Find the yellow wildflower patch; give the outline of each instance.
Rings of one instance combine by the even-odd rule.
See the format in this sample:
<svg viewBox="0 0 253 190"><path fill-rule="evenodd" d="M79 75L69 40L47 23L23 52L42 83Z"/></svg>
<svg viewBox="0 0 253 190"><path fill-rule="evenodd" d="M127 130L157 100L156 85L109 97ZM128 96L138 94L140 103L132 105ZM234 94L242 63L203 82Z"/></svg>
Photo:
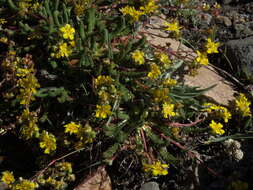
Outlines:
<svg viewBox="0 0 253 190"><path fill-rule="evenodd" d="M110 76L100 75L95 79L95 84L97 87L103 85L107 84L108 85L112 84L113 80Z"/></svg>
<svg viewBox="0 0 253 190"><path fill-rule="evenodd" d="M227 123L230 118L231 120L232 115L231 114L228 110L228 109L222 106L216 105L212 103L205 103L204 106L207 107L202 110L205 111L209 113L214 114L221 118L223 118L224 122Z"/></svg>
<svg viewBox="0 0 253 190"><path fill-rule="evenodd" d="M167 175L168 173L167 168L168 170L169 165L168 167L168 164L163 164L159 161L157 162L156 162L153 164L143 164L144 171L147 172L151 172L153 176L154 174L154 176L161 175Z"/></svg>
<svg viewBox="0 0 253 190"><path fill-rule="evenodd" d="M138 21L140 16L143 15L143 12L136 10L135 7L132 7L127 5L126 7L120 9L120 12L125 15L129 15L130 16L132 20L131 21L133 22Z"/></svg>
<svg viewBox="0 0 253 190"><path fill-rule="evenodd" d="M145 5L140 7L140 10L145 14L149 14L155 11L158 7L155 3L155 1L153 0L149 0Z"/></svg>
<svg viewBox="0 0 253 190"><path fill-rule="evenodd" d="M163 85L170 86L175 86L177 84L177 80L169 78L167 80L166 78L163 82Z"/></svg>
<svg viewBox="0 0 253 190"><path fill-rule="evenodd" d="M19 183L14 186L13 190L33 190L37 188L38 186L39 185L33 182L28 180L22 179Z"/></svg>

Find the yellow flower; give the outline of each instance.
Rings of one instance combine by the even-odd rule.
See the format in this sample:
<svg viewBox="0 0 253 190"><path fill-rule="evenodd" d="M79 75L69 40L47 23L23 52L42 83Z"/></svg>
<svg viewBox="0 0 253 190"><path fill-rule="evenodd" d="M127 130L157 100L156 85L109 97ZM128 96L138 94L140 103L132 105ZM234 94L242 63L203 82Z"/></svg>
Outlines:
<svg viewBox="0 0 253 190"><path fill-rule="evenodd" d="M220 123L216 123L216 122L212 120L210 124L209 125L214 133L220 135L224 134L226 132L222 129L223 127L224 126Z"/></svg>
<svg viewBox="0 0 253 190"><path fill-rule="evenodd" d="M144 56L144 52L138 50L134 51L131 55L132 55L132 59L133 59L135 63L140 64L138 65L144 64L145 61Z"/></svg>
<svg viewBox="0 0 253 190"><path fill-rule="evenodd" d="M37 188L38 186L37 184L33 182L28 180L22 179L19 183L14 186L14 190L33 190Z"/></svg>
<svg viewBox="0 0 253 190"><path fill-rule="evenodd" d="M8 38L4 37L1 37L0 40L0 42L5 43L9 42L8 41Z"/></svg>
<svg viewBox="0 0 253 190"><path fill-rule="evenodd" d="M167 79L164 81L163 80L163 85L170 86L175 86L177 84L177 80L169 78Z"/></svg>
<svg viewBox="0 0 253 190"><path fill-rule="evenodd" d="M72 164L69 162L61 162L57 164L57 168L58 168L62 171L69 173L72 173Z"/></svg>
<svg viewBox="0 0 253 190"><path fill-rule="evenodd" d="M138 21L140 16L143 15L143 12L136 10L135 7L126 6L126 7L120 9L120 12L122 12L122 14L126 15L130 15L132 19L131 22L133 22Z"/></svg>
<svg viewBox="0 0 253 190"><path fill-rule="evenodd" d="M109 116L112 115L111 108L111 106L107 104L108 105L97 105L96 108L97 108L96 111L96 115L94 115L98 118L103 118L103 119L107 118L108 114Z"/></svg>
<svg viewBox="0 0 253 190"><path fill-rule="evenodd" d="M231 120L231 114L228 110L228 109L222 106L219 106L212 103L205 103L204 106L207 107L202 110L205 111L209 113L217 115L219 117L223 118L225 123L227 123L230 118Z"/></svg>
<svg viewBox="0 0 253 190"><path fill-rule="evenodd" d="M204 53L197 51L197 53L198 57L194 60L201 65L208 65L208 61L209 63L207 56L207 55L208 54Z"/></svg>
<svg viewBox="0 0 253 190"><path fill-rule="evenodd" d="M97 87L105 84L109 85L112 84L113 80L110 76L100 75L95 79L95 84Z"/></svg>
<svg viewBox="0 0 253 190"><path fill-rule="evenodd" d="M59 51L52 55L55 56L56 58L65 57L69 57L71 55L72 51L70 47L69 47L67 43L63 42L59 42L57 45L57 50Z"/></svg>
<svg viewBox="0 0 253 190"><path fill-rule="evenodd" d="M81 16L84 12L86 8L85 5L81 4L75 4L74 8L74 12L76 15L77 16Z"/></svg>
<svg viewBox="0 0 253 190"><path fill-rule="evenodd" d="M1 18L0 21L0 25L2 25L8 22L6 20Z"/></svg>
<svg viewBox="0 0 253 190"><path fill-rule="evenodd" d="M8 185L12 184L15 180L13 173L9 171L4 171L3 173L2 171L2 176L1 181Z"/></svg>
<svg viewBox="0 0 253 190"><path fill-rule="evenodd" d="M68 24L66 24L66 25L60 28L61 34L62 32L62 37L65 39L73 40L74 38L75 29Z"/></svg>
<svg viewBox="0 0 253 190"><path fill-rule="evenodd" d="M64 125L65 129L65 133L73 134L77 134L79 130L80 126L80 125L73 122L69 122L71 123Z"/></svg>
<svg viewBox="0 0 253 190"><path fill-rule="evenodd" d="M168 169L169 166L166 164L161 164L161 162L159 161L157 162L156 162L153 164L143 164L144 171L147 172L151 172L154 176L161 175L167 175L168 173L167 169Z"/></svg>
<svg viewBox="0 0 253 190"><path fill-rule="evenodd" d="M161 74L160 68L155 64L152 64L151 66L151 70L148 74L147 76L152 79L154 79L158 78Z"/></svg>
<svg viewBox="0 0 253 190"><path fill-rule="evenodd" d="M207 41L206 45L205 45L207 53L209 54L214 53L218 53L218 48L220 45L219 41L218 43L217 41L216 43L211 40L211 38L208 38Z"/></svg>
<svg viewBox="0 0 253 190"><path fill-rule="evenodd" d="M240 94L236 99L235 101L236 105L236 109L241 112L241 113L243 117L250 116L251 116L251 113L250 108L251 102L249 101L248 100L244 94L240 93Z"/></svg>
<svg viewBox="0 0 253 190"><path fill-rule="evenodd" d="M40 146L42 149L46 149L44 151L45 154L49 154L53 151L56 150L56 139L54 135L49 133L45 131L43 131L41 138Z"/></svg>
<svg viewBox="0 0 253 190"><path fill-rule="evenodd" d="M164 25L166 26L165 30L175 33L177 36L181 33L180 32L181 27L179 25L178 21L173 21L175 22L169 23L165 22Z"/></svg>
<svg viewBox="0 0 253 190"><path fill-rule="evenodd" d="M157 53L156 55L160 61L161 62L165 64L165 66L169 66L171 63L171 61L167 54L163 53L159 53L161 52Z"/></svg>
<svg viewBox="0 0 253 190"><path fill-rule="evenodd" d="M155 3L155 1L153 0L149 0L146 5L140 7L140 10L142 10L144 14L149 14L155 11L158 7Z"/></svg>
<svg viewBox="0 0 253 190"><path fill-rule="evenodd" d="M166 102L166 103L163 104L163 110L164 118L166 118L176 116L176 112L174 112L174 108L175 106L176 105L172 104Z"/></svg>

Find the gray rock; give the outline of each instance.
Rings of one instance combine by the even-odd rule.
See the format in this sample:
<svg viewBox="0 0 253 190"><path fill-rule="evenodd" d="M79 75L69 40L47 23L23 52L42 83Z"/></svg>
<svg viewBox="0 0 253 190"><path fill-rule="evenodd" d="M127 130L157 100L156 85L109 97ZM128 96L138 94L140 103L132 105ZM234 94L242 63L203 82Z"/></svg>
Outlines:
<svg viewBox="0 0 253 190"><path fill-rule="evenodd" d="M225 45L226 51L227 56L231 63L233 67L237 72L239 76L247 79L251 81L253 81L253 37L250 37L246 38L238 40L232 40L228 41Z"/></svg>
<svg viewBox="0 0 253 190"><path fill-rule="evenodd" d="M149 183L145 183L142 185L140 190L160 190L159 187L158 183L154 182L147 182Z"/></svg>
<svg viewBox="0 0 253 190"><path fill-rule="evenodd" d="M221 1L223 5L224 3L226 5L227 4L231 4L229 3L233 2L233 0L223 0Z"/></svg>
<svg viewBox="0 0 253 190"><path fill-rule="evenodd" d="M0 190L7 190L8 188L8 187L5 183L1 182L0 183Z"/></svg>

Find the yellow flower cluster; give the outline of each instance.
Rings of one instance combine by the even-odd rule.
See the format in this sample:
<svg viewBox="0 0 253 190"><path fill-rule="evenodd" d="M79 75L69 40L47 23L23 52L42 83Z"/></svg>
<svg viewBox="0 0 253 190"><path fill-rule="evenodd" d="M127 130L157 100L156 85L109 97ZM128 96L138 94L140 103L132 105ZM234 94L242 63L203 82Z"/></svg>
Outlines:
<svg viewBox="0 0 253 190"><path fill-rule="evenodd" d="M33 190L37 188L38 186L38 184L29 180L23 179L21 179L19 183L18 183L14 186L13 190Z"/></svg>
<svg viewBox="0 0 253 190"><path fill-rule="evenodd" d="M23 137L27 140L32 138L33 137L38 137L39 135L39 128L37 124L38 120L37 114L34 112L29 112L31 111L27 108L23 110L22 114L19 119L19 120L22 124L21 129L21 133Z"/></svg>
<svg viewBox="0 0 253 190"><path fill-rule="evenodd" d="M132 56L132 60L133 58L134 62L140 65L144 64L145 61L144 56L144 52L140 51L141 50L137 50L135 51L131 54Z"/></svg>
<svg viewBox="0 0 253 190"><path fill-rule="evenodd" d="M2 174L1 181L9 186L13 183L14 183L15 179L13 173L9 171L6 171L2 172Z"/></svg>
<svg viewBox="0 0 253 190"><path fill-rule="evenodd" d="M143 164L144 171L147 172L151 172L153 176L154 174L154 176L161 175L167 175L168 173L167 169L168 169L169 166L167 164L163 164L159 161L158 161L153 164Z"/></svg>
<svg viewBox="0 0 253 190"><path fill-rule="evenodd" d="M218 42L213 42L211 38L208 38L206 43L205 46L205 51L200 52L200 51L197 50L196 52L197 56L195 60L194 59L194 63L196 63L200 65L208 65L209 61L207 55L210 54L214 53L218 53L218 48L220 45L220 43Z"/></svg>
<svg viewBox="0 0 253 190"><path fill-rule="evenodd" d="M236 106L236 109L241 113L243 117L251 116L251 112L250 107L251 103L246 97L244 94L240 93L241 94L237 97L236 98L235 102Z"/></svg>
<svg viewBox="0 0 253 190"><path fill-rule="evenodd" d="M40 139L40 146L43 150L44 148L44 153L46 154L50 154L52 152L56 150L56 139L54 135L47 132L48 131L43 131L40 137L41 141Z"/></svg>
<svg viewBox="0 0 253 190"><path fill-rule="evenodd" d="M131 22L133 22L138 21L140 16L144 14L142 12L135 9L135 7L132 7L127 5L126 7L120 9L120 12L125 15L129 15L131 18Z"/></svg>
<svg viewBox="0 0 253 190"><path fill-rule="evenodd" d="M147 76L151 79L155 79L159 77L161 74L161 72L159 66L155 65L157 64L152 64L151 66L150 64L151 70L148 74Z"/></svg>
<svg viewBox="0 0 253 190"><path fill-rule="evenodd" d="M17 87L19 87L19 94L17 95L17 99L20 100L20 104L28 106L31 102L31 101L35 100L34 96L33 95L37 92L37 88L41 87L40 86L36 77L35 76L34 64L33 63L30 56L22 59L16 59L15 65L16 75L18 79L17 83Z"/></svg>
<svg viewBox="0 0 253 190"><path fill-rule="evenodd" d="M149 14L154 12L158 7L155 3L155 0L149 0L144 4L145 5L140 7L140 10L136 10L135 7L128 6L128 5L125 7L120 9L120 12L125 15L129 15L131 18L131 22L135 22L138 21L141 15Z"/></svg>
<svg viewBox="0 0 253 190"><path fill-rule="evenodd" d="M153 13L156 9L157 11L158 6L155 4L155 0L148 0L146 4L145 5L140 7L140 9L143 13L144 14L148 14Z"/></svg>
<svg viewBox="0 0 253 190"><path fill-rule="evenodd" d="M166 101L163 105L163 110L164 118L166 118L176 116L176 112L174 112L175 105L167 102Z"/></svg>
<svg viewBox="0 0 253 190"><path fill-rule="evenodd" d="M177 84L177 80L169 78L168 78L163 81L163 85L168 86L175 86Z"/></svg>
<svg viewBox="0 0 253 190"><path fill-rule="evenodd" d="M207 107L203 109L203 111L207 111L209 113L217 115L219 117L223 118L223 119L226 124L230 118L231 120L231 114L228 110L228 109L222 106L219 106L212 103L205 103L204 106Z"/></svg>
<svg viewBox="0 0 253 190"><path fill-rule="evenodd" d="M216 123L213 119L209 125L212 130L213 133L216 134L221 135L225 133L226 132L222 129L223 127L224 126L220 123Z"/></svg>
<svg viewBox="0 0 253 190"><path fill-rule="evenodd" d="M98 118L100 118L104 119L111 115L112 115L111 108L112 107L108 104L104 105L97 105L96 108L96 112L95 116Z"/></svg>
<svg viewBox="0 0 253 190"><path fill-rule="evenodd" d="M111 115L112 115L110 100L117 94L117 90L114 84L113 85L114 80L109 76L101 75L95 79L95 86L99 89L98 93L99 99L98 105L96 105L95 116L96 118L100 118L104 119Z"/></svg>
<svg viewBox="0 0 253 190"><path fill-rule="evenodd" d="M60 30L60 34L64 41L61 41L56 44L56 46L53 46L53 53L51 53L51 56L59 59L60 58L67 58L72 54L73 50L72 50L75 46L76 45L74 39L75 29L68 24L67 24L63 26L58 30Z"/></svg>
<svg viewBox="0 0 253 190"><path fill-rule="evenodd" d="M164 24L165 28L166 26L165 30L170 32L176 36L177 38L180 34L180 29L183 27L180 27L178 21L175 21L170 23L166 22Z"/></svg>
<svg viewBox="0 0 253 190"><path fill-rule="evenodd" d="M59 170L64 172L71 173L72 173L73 169L72 171L72 164L69 162L59 162L61 163L57 163L56 167L60 169Z"/></svg>
<svg viewBox="0 0 253 190"><path fill-rule="evenodd" d="M95 79L95 83L96 87L104 85L109 85L113 83L113 80L110 76L100 75Z"/></svg>
<svg viewBox="0 0 253 190"><path fill-rule="evenodd" d="M37 88L41 87L40 86L37 79L34 75L34 73L32 73L28 70L24 69L25 72L23 73L27 72L27 75L25 77L21 77L17 82L17 86L20 88L19 93L16 98L20 100L20 104L25 105L29 105L31 101L35 100L34 96L33 95L37 92Z"/></svg>
<svg viewBox="0 0 253 190"><path fill-rule="evenodd" d="M155 3L155 0L149 0L144 4L145 5L140 7L140 10L135 9L135 7L128 6L128 5L125 7L120 9L120 12L125 15L129 15L131 18L131 22L135 22L138 21L141 15L153 13L158 7Z"/></svg>
<svg viewBox="0 0 253 190"><path fill-rule="evenodd" d="M80 126L80 125L73 122L71 122L69 123L65 125L64 124L65 129L65 133L73 134L77 134L79 130Z"/></svg>

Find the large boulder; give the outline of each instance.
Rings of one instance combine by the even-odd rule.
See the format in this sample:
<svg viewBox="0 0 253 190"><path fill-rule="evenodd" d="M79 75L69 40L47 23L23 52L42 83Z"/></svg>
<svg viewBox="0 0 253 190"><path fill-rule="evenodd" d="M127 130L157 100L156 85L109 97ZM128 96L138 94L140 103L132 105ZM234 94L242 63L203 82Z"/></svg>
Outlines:
<svg viewBox="0 0 253 190"><path fill-rule="evenodd" d="M244 78L248 80L249 81L253 82L253 37L249 37L247 38L236 40L232 40L228 41L225 45L225 52L232 66L238 78Z"/></svg>
<svg viewBox="0 0 253 190"><path fill-rule="evenodd" d="M234 95L236 92L233 87L233 85L221 76L218 73L212 66L206 66L208 67L203 67L199 69L198 74L194 77L186 75L184 77L185 84L189 86L204 88L207 88L211 86L216 85L215 87L203 94L213 101L223 105L228 105L230 101L234 101ZM155 17L151 17L150 24L146 25L146 27L141 30L146 36L150 44L154 45L168 48L168 43L170 48L178 54L185 58L186 60L190 60L197 56L194 51L190 48L185 46L185 45L174 39L169 38L167 33L161 29L166 18Z"/></svg>

